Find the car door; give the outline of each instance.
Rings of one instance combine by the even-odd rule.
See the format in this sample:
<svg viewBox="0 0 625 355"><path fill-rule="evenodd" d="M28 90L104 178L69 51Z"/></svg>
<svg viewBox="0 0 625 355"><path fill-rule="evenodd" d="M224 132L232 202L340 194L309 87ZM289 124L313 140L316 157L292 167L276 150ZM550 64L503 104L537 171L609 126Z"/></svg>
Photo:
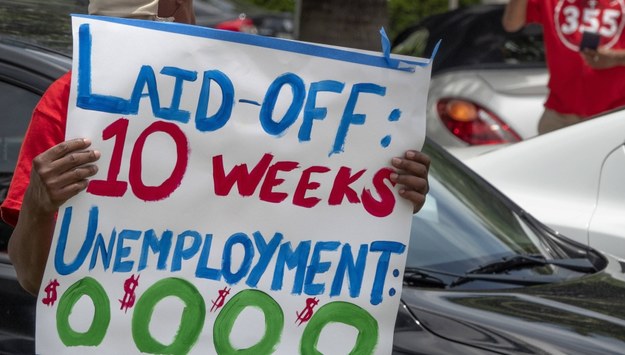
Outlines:
<svg viewBox="0 0 625 355"><path fill-rule="evenodd" d="M32 110L40 98L40 94L30 86L36 79L28 72L5 63L0 63L0 108L0 140L0 202L5 199L25 131L27 127ZM0 305L0 313L2 317L0 321L0 353L33 353L34 349L35 306L36 298L22 289L17 281L14 269L7 255L7 246L12 228L0 220L0 287L2 298Z"/></svg>
<svg viewBox="0 0 625 355"><path fill-rule="evenodd" d="M0 37L0 108L0 179L0 203L5 199L26 130L33 110L43 93L54 80L69 70L71 63L69 58L15 41L3 41ZM7 247L12 228L0 219L0 354L34 354L35 316L35 308L36 298L22 289L17 280L14 268L9 259L7 252Z"/></svg>

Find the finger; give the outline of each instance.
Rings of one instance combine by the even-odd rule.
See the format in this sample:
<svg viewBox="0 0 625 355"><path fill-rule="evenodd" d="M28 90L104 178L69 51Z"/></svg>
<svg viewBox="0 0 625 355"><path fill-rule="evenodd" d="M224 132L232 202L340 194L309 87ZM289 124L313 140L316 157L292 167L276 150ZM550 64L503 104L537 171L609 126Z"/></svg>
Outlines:
<svg viewBox="0 0 625 355"><path fill-rule="evenodd" d="M426 178L428 174L429 166L426 162L419 162L407 159L397 158L393 158L392 162L393 166L398 170L394 171L401 176L408 175L412 175L417 176L422 178Z"/></svg>
<svg viewBox="0 0 625 355"><path fill-rule="evenodd" d="M98 160L101 154L97 151L89 150L87 151L83 151L71 152L53 161L48 160L49 156L37 156L33 161L33 169L44 181L49 182L56 179L65 173L73 170L78 167L92 163Z"/></svg>
<svg viewBox="0 0 625 355"><path fill-rule="evenodd" d="M48 188L52 191L57 190L62 190L69 186L73 185L79 182L84 181L93 176L98 172L97 166L92 164L82 166L69 170L58 176L52 177L47 183Z"/></svg>
<svg viewBox="0 0 625 355"><path fill-rule="evenodd" d="M426 198L426 194L419 193L415 191L407 190L400 190L400 196L406 199L412 203L414 207L412 211L416 213L424 205Z"/></svg>
<svg viewBox="0 0 625 355"><path fill-rule="evenodd" d="M425 165L429 168L431 161L430 157L424 153L414 150L408 150L405 155L407 159L421 163Z"/></svg>
<svg viewBox="0 0 625 355"><path fill-rule="evenodd" d="M57 174L62 174L62 173L76 169L76 168L84 165L93 163L99 159L100 155L100 151L88 150L84 150L80 151L75 151L71 152L60 158L54 161L50 164L50 168Z"/></svg>
<svg viewBox="0 0 625 355"><path fill-rule="evenodd" d="M400 195L402 192L402 190L411 191L415 191L419 193L423 194L427 193L429 189L429 185L426 177L407 174L401 174L393 173L390 177L393 182L403 186L400 189Z"/></svg>
<svg viewBox="0 0 625 355"><path fill-rule="evenodd" d="M71 184L65 185L62 188L51 190L49 194L50 199L57 209L68 200L73 197L87 188L88 184L88 180L84 179L84 180L75 181L75 182Z"/></svg>
<svg viewBox="0 0 625 355"><path fill-rule="evenodd" d="M43 162L50 162L55 161L63 157L72 152L83 150L91 145L91 141L87 139L81 138L76 138L78 139L73 139L62 142L50 148L46 151L40 155Z"/></svg>
<svg viewBox="0 0 625 355"><path fill-rule="evenodd" d="M421 175L428 172L431 161L429 157L425 154L418 151L410 150L406 152L404 157L402 158L397 157L392 159L392 164L395 168L409 172Z"/></svg>

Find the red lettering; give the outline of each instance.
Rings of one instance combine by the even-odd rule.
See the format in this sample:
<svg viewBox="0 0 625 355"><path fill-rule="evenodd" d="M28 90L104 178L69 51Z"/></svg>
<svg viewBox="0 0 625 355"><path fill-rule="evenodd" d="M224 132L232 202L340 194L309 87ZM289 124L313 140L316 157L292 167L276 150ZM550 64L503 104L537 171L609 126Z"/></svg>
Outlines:
<svg viewBox="0 0 625 355"><path fill-rule="evenodd" d="M280 185L284 182L285 179L277 178L277 173L280 171L285 171L287 172L295 169L300 165L296 162L282 161L278 162L270 167L263 182L260 192L260 199L264 201L276 203L282 202L284 200L288 197L288 193L280 192L274 192L273 188Z"/></svg>
<svg viewBox="0 0 625 355"><path fill-rule="evenodd" d="M127 189L127 182L118 180L118 176L120 172L124 145L125 144L129 121L126 119L120 118L104 129L102 135L103 140L108 140L116 136L112 153L111 160L106 180L97 180L95 179L90 181L87 190L90 194L101 196L120 197L124 195Z"/></svg>
<svg viewBox="0 0 625 355"><path fill-rule="evenodd" d="M391 214L394 208L395 202L395 198L392 189L384 181L388 180L392 186L396 185L390 180L390 176L393 171L389 168L382 168L374 175L373 182L374 187L381 199L380 201L376 200L368 189L364 189L361 197L362 199L363 206L367 212L376 217L385 217Z"/></svg>
<svg viewBox="0 0 625 355"><path fill-rule="evenodd" d="M145 201L157 201L167 198L180 185L188 164L189 153L188 142L185 135L177 125L168 122L158 121L153 123L144 130L137 139L131 155L129 170L129 182L134 193L137 197ZM156 132L163 132L169 135L173 139L176 144L176 148L177 158L175 166L170 176L160 186L148 186L143 183L142 176L142 162L143 148L148 136Z"/></svg>
<svg viewBox="0 0 625 355"><path fill-rule="evenodd" d="M358 195L349 185L356 181L363 175L366 170L362 170L358 172L354 175L350 175L351 173L351 169L346 167L341 167L335 179L328 201L329 205L341 205L344 195L350 203L360 203L360 198L359 200Z"/></svg>
<svg viewBox="0 0 625 355"><path fill-rule="evenodd" d="M309 190L317 190L321 185L317 182L310 182L310 177L312 173L325 173L331 170L327 167L319 166L313 166L304 170L298 184L293 197L293 204L296 205L309 208L313 207L319 203L322 199L315 197L306 197L306 192Z"/></svg>
<svg viewBox="0 0 625 355"><path fill-rule="evenodd" d="M136 197L145 201L157 201L168 197L179 187L187 167L189 156L189 151L187 138L179 127L174 124L160 121L153 123L142 132L135 143L130 157L128 182L118 180L119 176L129 123L128 119L120 118L108 126L103 130L102 139L107 140L115 137L114 145L106 180L92 180L86 191L92 194L101 196L120 197L124 195L129 183ZM143 148L148 137L155 132L163 132L173 139L176 145L176 164L171 174L160 186L146 186L142 179L142 164Z"/></svg>
<svg viewBox="0 0 625 355"><path fill-rule="evenodd" d="M241 196L251 196L254 192L259 184L261 179L266 173L269 166L273 158L273 155L266 153L255 167L249 173L246 164L241 164L236 166L226 175L224 170L223 159L221 155L213 157L213 164L214 186L216 195L221 196L227 196L230 192L235 182L237 183L238 191Z"/></svg>
<svg viewBox="0 0 625 355"><path fill-rule="evenodd" d="M393 212L396 201L393 188L395 184L389 179L393 170L389 168L383 168L377 171L373 176L369 184L357 184L367 170L365 168L354 173L347 167L340 167L337 172L328 196L316 196L311 192L318 190L321 186L320 182L314 181L313 174L326 174L332 171L330 167L320 166L311 166L301 170L300 163L292 161L278 161L272 164L274 156L267 152L249 173L247 164L236 165L227 175L224 168L223 156L213 156L213 165L215 189L216 194L220 196L227 196L236 183L239 189L239 194L244 197L252 196L260 184L258 198L263 201L273 203L281 203L291 196L292 205L307 208L316 207L326 199L328 206L336 206L344 203L361 204L366 212L375 217L386 217ZM296 186L290 191L277 191L277 187L283 185L286 181L290 182L284 186ZM372 191L364 187L359 195L352 186L373 186Z"/></svg>

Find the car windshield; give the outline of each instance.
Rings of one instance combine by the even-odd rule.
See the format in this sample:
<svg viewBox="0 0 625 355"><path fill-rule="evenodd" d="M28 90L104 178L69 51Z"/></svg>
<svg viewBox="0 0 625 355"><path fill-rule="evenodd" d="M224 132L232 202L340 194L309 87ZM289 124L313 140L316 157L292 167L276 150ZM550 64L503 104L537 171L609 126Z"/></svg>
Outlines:
<svg viewBox="0 0 625 355"><path fill-rule="evenodd" d="M88 0L2 0L0 4L0 32L3 36L21 39L26 39L30 42L67 54L71 54L72 39L71 34L71 19L69 14L83 14L87 13Z"/></svg>
<svg viewBox="0 0 625 355"><path fill-rule="evenodd" d="M440 45L431 69L433 73L443 70L466 66L485 68L516 67L520 66L539 67L544 67L545 61L542 27L536 24L531 24L514 33L505 32L501 23L504 8L500 5L467 8L432 16L428 18L397 36L394 42L393 53L422 57L430 57L436 45L440 40Z"/></svg>
<svg viewBox="0 0 625 355"><path fill-rule="evenodd" d="M516 256L521 255L525 257L523 265L540 268L539 274L551 274L555 271L564 278L580 274L573 269L558 268L537 262L541 260L566 259L575 261L585 257L585 253L568 254L555 245L548 229L542 229L518 212L497 192L479 179L454 158L437 145L427 140L424 150L432 159L429 178L430 188L425 205L422 210L413 216L410 243L406 266L407 270L425 270L432 276L448 275L456 277L472 273L494 263L500 263L496 266L510 275L512 270L501 269L501 260L508 261ZM519 268L521 263L516 262L511 269ZM523 270L526 275L537 270ZM450 284L454 277L444 282ZM432 275L428 271L436 271Z"/></svg>

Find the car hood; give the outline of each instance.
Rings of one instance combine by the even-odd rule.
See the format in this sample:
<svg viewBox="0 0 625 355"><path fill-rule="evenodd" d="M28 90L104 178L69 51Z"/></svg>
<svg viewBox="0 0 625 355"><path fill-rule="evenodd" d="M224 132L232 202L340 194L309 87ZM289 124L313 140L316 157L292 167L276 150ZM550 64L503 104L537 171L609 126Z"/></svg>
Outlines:
<svg viewBox="0 0 625 355"><path fill-rule="evenodd" d="M435 334L446 339L475 347L508 354L622 354L625 348L625 264L612 259L610 268L596 274L561 283L499 291L460 292L428 290L406 287L402 294L402 299L423 326Z"/></svg>

